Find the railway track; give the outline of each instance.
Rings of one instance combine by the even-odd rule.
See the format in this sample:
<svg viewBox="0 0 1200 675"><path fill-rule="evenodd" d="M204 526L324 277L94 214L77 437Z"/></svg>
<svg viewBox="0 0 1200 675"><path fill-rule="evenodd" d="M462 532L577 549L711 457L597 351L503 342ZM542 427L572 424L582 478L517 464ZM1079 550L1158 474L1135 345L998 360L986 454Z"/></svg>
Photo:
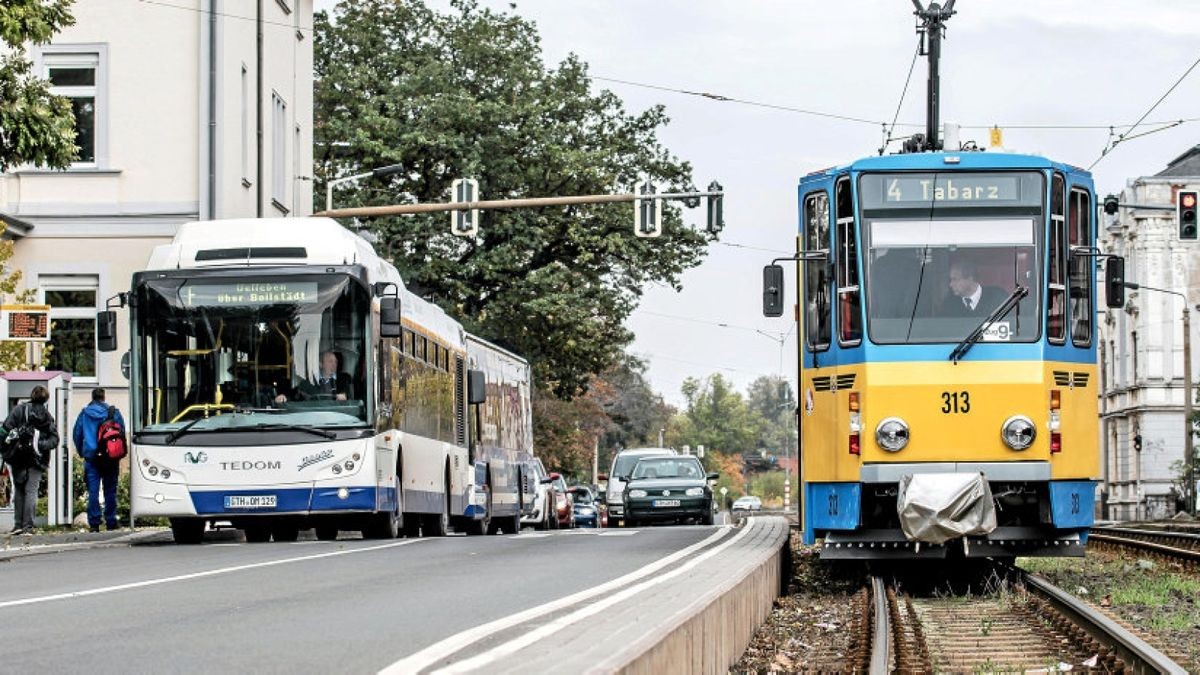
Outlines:
<svg viewBox="0 0 1200 675"><path fill-rule="evenodd" d="M939 595L915 597L873 575L869 580L870 603L863 603L863 620L855 621L855 628L871 630L852 641L857 645L870 645L869 659L859 650L851 659L872 673L905 672L988 672L1039 669L1058 670L1062 665L1113 672L1156 673L1187 673L1178 664L1086 603L1057 588L1040 577L1014 569L999 570L995 590L985 595Z"/></svg>
<svg viewBox="0 0 1200 675"><path fill-rule="evenodd" d="M1126 528L1096 528L1089 535L1089 543L1102 548L1122 548L1136 551L1166 560L1181 562L1195 570L1200 564L1200 534L1171 531L1149 530Z"/></svg>

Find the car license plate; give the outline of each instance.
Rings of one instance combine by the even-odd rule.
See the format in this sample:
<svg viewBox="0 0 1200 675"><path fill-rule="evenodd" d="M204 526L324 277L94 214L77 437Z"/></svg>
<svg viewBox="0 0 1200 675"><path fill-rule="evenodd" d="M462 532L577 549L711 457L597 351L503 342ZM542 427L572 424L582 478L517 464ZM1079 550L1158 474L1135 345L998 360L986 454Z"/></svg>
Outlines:
<svg viewBox="0 0 1200 675"><path fill-rule="evenodd" d="M277 499L276 495L236 495L225 497L225 508L240 509L271 508L275 508L277 504Z"/></svg>
<svg viewBox="0 0 1200 675"><path fill-rule="evenodd" d="M665 499L653 500L653 507L677 507L681 504L680 500Z"/></svg>

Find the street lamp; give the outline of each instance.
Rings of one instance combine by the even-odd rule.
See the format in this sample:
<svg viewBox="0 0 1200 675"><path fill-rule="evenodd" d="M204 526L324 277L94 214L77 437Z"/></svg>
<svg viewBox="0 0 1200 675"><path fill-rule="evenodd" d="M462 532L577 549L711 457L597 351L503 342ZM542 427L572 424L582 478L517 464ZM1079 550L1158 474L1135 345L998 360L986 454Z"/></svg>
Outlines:
<svg viewBox="0 0 1200 675"><path fill-rule="evenodd" d="M1184 300L1183 316L1184 402L1184 483L1183 490L1187 513L1195 514L1195 488L1193 446L1193 401L1191 363L1190 322L1190 312L1187 302L1187 296L1181 292L1147 286L1131 282L1124 282L1125 288L1136 290L1145 290L1174 295Z"/></svg>
<svg viewBox="0 0 1200 675"><path fill-rule="evenodd" d="M373 169L371 171L335 179L329 181L326 186L326 211L332 210L333 192L334 186L342 183L360 180L367 177L378 178L397 173L404 169L404 165L400 164L395 164Z"/></svg>

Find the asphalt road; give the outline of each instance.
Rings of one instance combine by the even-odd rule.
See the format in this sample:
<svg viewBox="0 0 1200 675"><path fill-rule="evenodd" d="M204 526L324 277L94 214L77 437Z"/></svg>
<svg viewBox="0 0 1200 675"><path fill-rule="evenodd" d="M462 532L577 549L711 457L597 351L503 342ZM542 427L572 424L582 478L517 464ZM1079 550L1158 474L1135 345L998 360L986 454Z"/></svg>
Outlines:
<svg viewBox="0 0 1200 675"><path fill-rule="evenodd" d="M686 549L700 550L726 532L720 527L687 526L624 530L580 530L507 536L256 544L231 542L182 547L167 543L75 551L14 559L0 564L0 672L375 672L461 632L624 577ZM571 649L571 644L547 644L547 649Z"/></svg>

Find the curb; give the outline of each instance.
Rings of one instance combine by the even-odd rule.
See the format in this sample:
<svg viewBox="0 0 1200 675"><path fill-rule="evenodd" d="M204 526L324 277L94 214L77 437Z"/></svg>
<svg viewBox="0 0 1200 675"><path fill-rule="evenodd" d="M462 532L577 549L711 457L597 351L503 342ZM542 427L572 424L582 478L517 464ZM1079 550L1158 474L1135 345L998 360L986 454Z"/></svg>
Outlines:
<svg viewBox="0 0 1200 675"><path fill-rule="evenodd" d="M17 547L0 549L0 562L6 562L14 559L32 556L73 551L109 548L127 547L133 544L150 540L170 530L163 529L141 530L117 537L102 540L69 542L57 544L41 544L17 545ZM4 541L3 545L7 547L13 544L11 537Z"/></svg>
<svg viewBox="0 0 1200 675"><path fill-rule="evenodd" d="M759 626L768 618L783 585L790 528L785 518L773 517L764 526L773 530L765 535L770 543L760 555L744 564L724 582L709 589L680 611L675 620L661 624L625 649L591 668L589 672L613 672L647 674L678 672L726 673L741 657Z"/></svg>

